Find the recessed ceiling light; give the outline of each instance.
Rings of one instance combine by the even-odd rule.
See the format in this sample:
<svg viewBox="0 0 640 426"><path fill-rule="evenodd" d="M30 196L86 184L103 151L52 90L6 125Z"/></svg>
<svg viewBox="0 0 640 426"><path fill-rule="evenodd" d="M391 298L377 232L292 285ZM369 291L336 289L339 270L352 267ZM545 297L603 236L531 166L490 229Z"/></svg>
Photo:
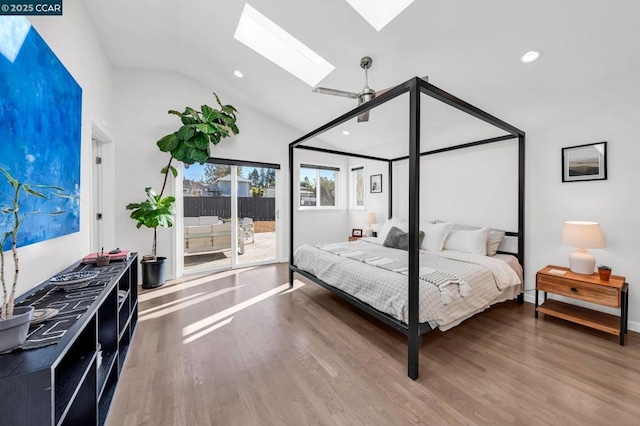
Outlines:
<svg viewBox="0 0 640 426"><path fill-rule="evenodd" d="M341 134L345 135L349 135L349 131L345 130L341 132L343 133Z"/></svg>
<svg viewBox="0 0 640 426"><path fill-rule="evenodd" d="M235 70L234 73L235 76L239 78L243 78L243 73L239 70Z"/></svg>
<svg viewBox="0 0 640 426"><path fill-rule="evenodd" d="M256 10L247 3L244 8L235 32L234 38L268 59L311 86L315 86L331 72L336 68L290 34Z"/></svg>
<svg viewBox="0 0 640 426"><path fill-rule="evenodd" d="M378 31L379 31L395 18L411 4L415 0L395 0L391 1L387 0L346 0L362 17Z"/></svg>
<svg viewBox="0 0 640 426"><path fill-rule="evenodd" d="M541 58L542 54L542 50L538 49L534 49L527 52L522 56L521 61L524 63L531 63Z"/></svg>

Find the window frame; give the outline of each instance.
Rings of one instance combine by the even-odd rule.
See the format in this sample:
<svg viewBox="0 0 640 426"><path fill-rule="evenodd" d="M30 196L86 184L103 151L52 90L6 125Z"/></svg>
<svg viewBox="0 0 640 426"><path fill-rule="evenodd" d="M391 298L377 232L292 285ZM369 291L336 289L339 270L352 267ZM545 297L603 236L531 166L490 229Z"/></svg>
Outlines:
<svg viewBox="0 0 640 426"><path fill-rule="evenodd" d="M327 164L312 162L298 163L297 176L298 174L298 183L296 189L298 203L297 210L302 211L327 210L340 210L340 201L339 197L340 191L340 176L342 171L341 167L334 164ZM316 206L310 206L300 205L299 202L301 195L301 188L300 181L302 169L316 169ZM320 194L320 172L323 170L335 172L334 195L335 201L334 205L326 206L318 205L321 199Z"/></svg>
<svg viewBox="0 0 640 426"><path fill-rule="evenodd" d="M358 165L350 166L349 185L349 203L350 209L355 210L366 210L367 200L366 192L367 187L366 180L366 167L364 164ZM357 172L362 171L363 175L363 205L358 207L357 203Z"/></svg>

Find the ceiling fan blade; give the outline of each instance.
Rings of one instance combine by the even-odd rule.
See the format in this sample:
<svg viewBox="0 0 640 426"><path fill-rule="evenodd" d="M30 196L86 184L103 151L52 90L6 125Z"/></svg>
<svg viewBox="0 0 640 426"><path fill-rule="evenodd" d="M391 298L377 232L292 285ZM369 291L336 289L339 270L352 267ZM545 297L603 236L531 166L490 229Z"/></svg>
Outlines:
<svg viewBox="0 0 640 426"><path fill-rule="evenodd" d="M369 115L370 111L366 111L366 112L358 116L357 121L358 123L363 122L368 122L369 120Z"/></svg>
<svg viewBox="0 0 640 426"><path fill-rule="evenodd" d="M356 93L344 91L333 89L321 87L318 87L312 90L312 91L316 93L324 94L329 95L344 97L353 99L357 99L360 93Z"/></svg>

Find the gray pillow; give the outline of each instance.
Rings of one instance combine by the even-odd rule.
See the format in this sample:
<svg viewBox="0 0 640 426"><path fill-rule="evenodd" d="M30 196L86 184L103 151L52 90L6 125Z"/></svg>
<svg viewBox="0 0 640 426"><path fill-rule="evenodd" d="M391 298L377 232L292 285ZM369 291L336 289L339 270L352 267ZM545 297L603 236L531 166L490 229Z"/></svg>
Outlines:
<svg viewBox="0 0 640 426"><path fill-rule="evenodd" d="M409 244L409 234L403 231L396 227L392 227L389 231L382 246L404 250L408 250ZM420 247L424 238L425 234L422 230L419 233L419 242L418 247Z"/></svg>

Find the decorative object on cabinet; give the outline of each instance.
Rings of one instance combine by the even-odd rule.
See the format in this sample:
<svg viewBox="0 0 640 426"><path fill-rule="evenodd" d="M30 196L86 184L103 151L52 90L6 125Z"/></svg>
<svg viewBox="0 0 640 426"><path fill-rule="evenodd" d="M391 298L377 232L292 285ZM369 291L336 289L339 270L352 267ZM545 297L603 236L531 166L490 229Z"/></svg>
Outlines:
<svg viewBox="0 0 640 426"><path fill-rule="evenodd" d="M561 239L562 243L569 246L576 247L576 251L571 254L569 258L569 262L571 271L579 274L592 275L595 270L595 257L587 252L587 249L605 248L606 244L601 229L600 224L596 222L580 221L568 221L564 223Z"/></svg>
<svg viewBox="0 0 640 426"><path fill-rule="evenodd" d="M628 314L629 286L624 276L611 276L610 280L606 281L601 280L597 274L593 273L589 276L570 272L568 268L557 266L549 265L536 273L535 315L537 319L539 312L618 336L620 345L624 345L624 339L628 326ZM608 314L552 299L547 300L547 292L608 307L620 309L620 316ZM543 305L538 305L539 291L544 291L544 301ZM566 271L565 275L560 276L552 271Z"/></svg>
<svg viewBox="0 0 640 426"><path fill-rule="evenodd" d="M607 180L607 141L598 143L562 148L562 182L590 181L595 180Z"/></svg>
<svg viewBox="0 0 640 426"><path fill-rule="evenodd" d="M0 167L0 176L4 177L11 190L6 192L0 191L0 233L0 281L2 285L3 297L0 320L0 351L8 350L23 343L26 338L29 323L33 317L33 308L20 309L20 313L14 313L14 300L20 271L19 264L18 249L21 233L21 227L31 219L39 215L60 216L67 212L54 206L51 211L40 211L44 207L32 202L34 198L48 201L55 198L63 198L74 201L76 197L67 195L62 187L27 183L15 178L4 168ZM10 243L13 262L13 275L12 284L9 289L5 277L5 262L4 247L6 243Z"/></svg>
<svg viewBox="0 0 640 426"><path fill-rule="evenodd" d="M131 203L126 206L126 210L132 210L130 217L136 221L137 228L144 226L153 230L153 239L151 255L145 255L141 261L143 288L154 288L163 285L165 281L165 265L166 257L157 257L157 227L172 227L174 222L175 209L173 196L163 197L169 174L177 178L178 172L171 162L175 159L187 166L196 163L204 164L210 156L210 144L216 145L223 139L239 132L236 122L236 116L237 110L231 105L222 105L218 96L214 93L215 97L220 109L216 109L206 105L202 105L201 112L187 106L183 113L170 109L168 113L180 117L182 124L178 130L160 139L156 144L161 151L171 154L168 163L161 171L164 176L162 188L158 195L151 187L144 188L148 198L140 203Z"/></svg>
<svg viewBox="0 0 640 426"><path fill-rule="evenodd" d="M367 228L365 230L365 236L370 237L372 237L374 232L372 226L370 225L377 224L376 214L373 212L367 212L365 215L365 223L367 224Z"/></svg>
<svg viewBox="0 0 640 426"><path fill-rule="evenodd" d="M363 230L361 229L354 229L356 228L352 229L352 237L357 237L359 238L363 236Z"/></svg>
<svg viewBox="0 0 640 426"><path fill-rule="evenodd" d="M609 281L612 273L612 271L611 267L604 265L599 265L598 268L598 273L601 281Z"/></svg>
<svg viewBox="0 0 640 426"><path fill-rule="evenodd" d="M382 174L378 174L376 175L372 175L370 178L370 192L373 193L382 193Z"/></svg>
<svg viewBox="0 0 640 426"><path fill-rule="evenodd" d="M93 279L90 288L95 296L84 305L84 312L64 315L63 310L49 321L33 326L31 330L52 328L57 322L67 319L69 327L56 344L31 350L15 351L0 356L0 409L2 413L2 424L19 425L104 425L137 324L138 314L138 265L137 254L133 253L127 262L115 262L101 269L95 287ZM39 292L52 290L59 295L65 294L52 288L47 280L16 301L20 304L33 304L39 306ZM77 263L61 273L72 272L77 269L90 270L96 266ZM118 296L123 290L127 296L121 301ZM78 296L89 290L78 290Z"/></svg>

